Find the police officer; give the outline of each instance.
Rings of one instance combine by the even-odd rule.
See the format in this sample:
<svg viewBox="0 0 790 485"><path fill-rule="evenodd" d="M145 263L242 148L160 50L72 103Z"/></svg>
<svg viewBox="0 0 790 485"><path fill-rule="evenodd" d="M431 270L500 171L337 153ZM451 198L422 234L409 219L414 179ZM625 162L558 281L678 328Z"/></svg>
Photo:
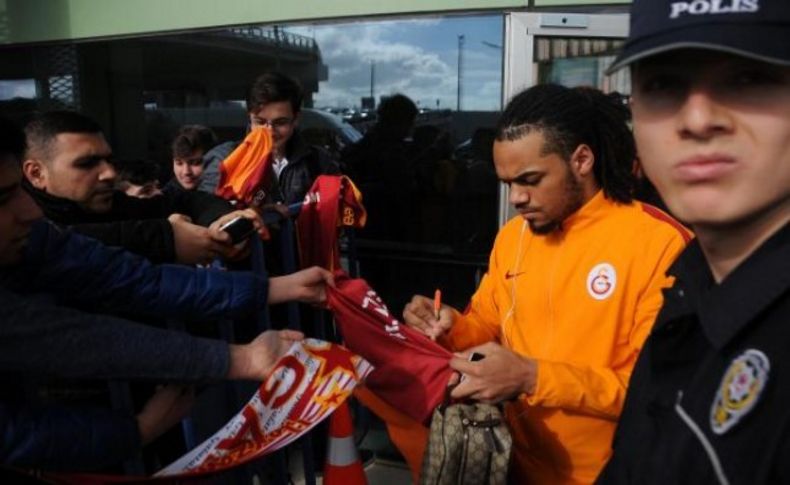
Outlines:
<svg viewBox="0 0 790 485"><path fill-rule="evenodd" d="M632 6L631 35L612 70L628 65L633 76L632 103L636 142L645 170L672 212L694 229L697 237L669 270L677 278L636 365L613 446L613 456L598 479L599 483L790 483L790 259L790 4L785 0L636 0Z"/></svg>

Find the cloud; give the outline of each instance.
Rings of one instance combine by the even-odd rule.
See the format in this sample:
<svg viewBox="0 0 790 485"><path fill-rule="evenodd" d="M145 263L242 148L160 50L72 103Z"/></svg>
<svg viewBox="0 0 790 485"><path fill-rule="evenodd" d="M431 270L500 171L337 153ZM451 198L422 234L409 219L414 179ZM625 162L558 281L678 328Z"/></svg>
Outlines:
<svg viewBox="0 0 790 485"><path fill-rule="evenodd" d="M376 98L396 93L403 93L422 106L435 108L438 99L441 108L454 108L456 104L457 82L457 28L452 25L453 19L434 18L430 19L387 21L374 21L304 27L288 28L292 32L314 37L321 50L323 61L328 67L329 79L320 83L319 90L314 96L315 106L333 106L342 107L359 106L361 97L370 95L371 63L374 71L374 94ZM461 77L463 85L463 109L495 110L499 108L501 77L501 54L477 42L473 45L467 42L464 48L463 71Z"/></svg>
<svg viewBox="0 0 790 485"><path fill-rule="evenodd" d="M0 100L8 100L16 98L25 98L32 99L36 97L36 90L35 81L31 79L27 80L4 80L0 81Z"/></svg>

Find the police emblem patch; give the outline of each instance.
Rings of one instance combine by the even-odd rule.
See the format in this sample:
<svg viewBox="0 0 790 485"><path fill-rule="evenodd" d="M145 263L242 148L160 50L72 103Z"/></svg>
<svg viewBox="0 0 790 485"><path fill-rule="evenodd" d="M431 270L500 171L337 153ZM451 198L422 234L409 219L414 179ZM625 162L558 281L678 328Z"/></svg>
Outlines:
<svg viewBox="0 0 790 485"><path fill-rule="evenodd" d="M616 272L613 266L608 263L602 263L595 266L588 274L586 284L587 290L591 297L597 300L602 300L608 298L614 291L616 284Z"/></svg>
<svg viewBox="0 0 790 485"><path fill-rule="evenodd" d="M720 435L726 432L739 422L741 418L750 412L757 402L767 382L770 369L770 363L766 355L759 350L749 349L733 360L723 377L712 406L710 419L713 432Z"/></svg>

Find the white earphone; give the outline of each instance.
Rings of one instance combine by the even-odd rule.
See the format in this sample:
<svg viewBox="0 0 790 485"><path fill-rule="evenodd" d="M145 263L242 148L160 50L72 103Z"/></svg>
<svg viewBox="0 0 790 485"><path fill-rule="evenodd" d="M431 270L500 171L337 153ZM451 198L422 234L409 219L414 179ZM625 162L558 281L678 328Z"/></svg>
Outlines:
<svg viewBox="0 0 790 485"><path fill-rule="evenodd" d="M500 324L501 328L501 334L507 342L507 339L505 331L505 324L514 314L517 300L516 281L517 277L512 277L510 282L511 286L510 290L511 304L509 309L502 319ZM522 225L518 242L513 269L511 270L513 275L518 275L523 255L527 248L522 247L523 241L527 226L527 221L525 220Z"/></svg>

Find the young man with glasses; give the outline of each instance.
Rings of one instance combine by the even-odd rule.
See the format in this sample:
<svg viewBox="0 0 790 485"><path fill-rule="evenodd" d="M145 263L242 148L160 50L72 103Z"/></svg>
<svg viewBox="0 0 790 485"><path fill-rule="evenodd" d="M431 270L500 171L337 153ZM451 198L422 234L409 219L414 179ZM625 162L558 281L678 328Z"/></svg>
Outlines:
<svg viewBox="0 0 790 485"><path fill-rule="evenodd" d="M303 99L303 92L301 87L294 79L279 72L268 72L258 77L249 90L246 101L250 129L266 125L271 129L274 147L272 155L276 186L265 191L270 199L265 202L281 202L287 204L301 201L317 177L323 174L335 174L339 172L338 164L329 158L328 154L319 148L309 145L298 132L299 117ZM214 194L219 181L219 167L222 161L239 145L239 141L222 143L204 155L205 167L199 189Z"/></svg>

